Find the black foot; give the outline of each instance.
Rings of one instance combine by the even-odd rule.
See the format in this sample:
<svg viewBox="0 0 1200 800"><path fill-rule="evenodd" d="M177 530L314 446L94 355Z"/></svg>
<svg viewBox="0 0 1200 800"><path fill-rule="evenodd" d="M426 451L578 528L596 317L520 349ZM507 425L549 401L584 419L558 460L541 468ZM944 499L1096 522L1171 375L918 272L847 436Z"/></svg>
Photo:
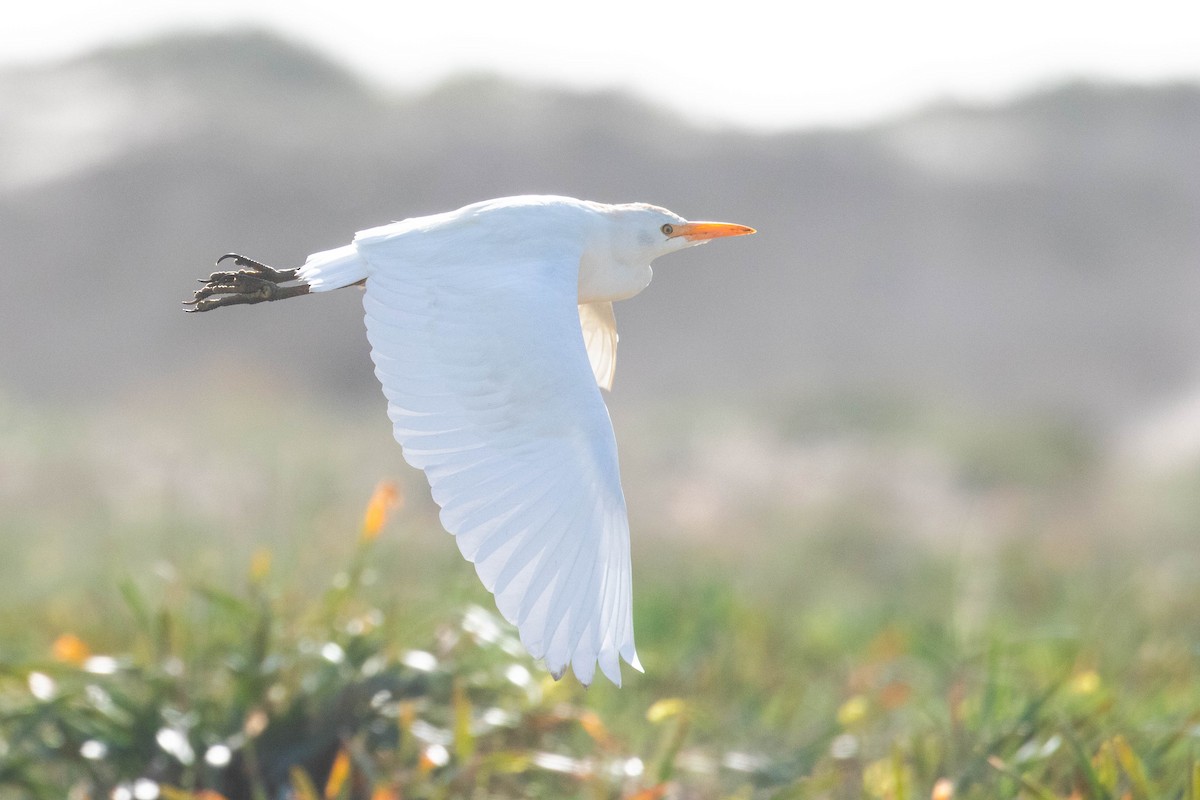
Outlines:
<svg viewBox="0 0 1200 800"><path fill-rule="evenodd" d="M237 254L229 253L217 260L217 266L228 259L233 259L235 264L246 269L213 272L207 279L199 279L204 285L196 291L192 300L184 302L186 312L199 312L230 305L249 304L271 301L307 294L310 287L306 284L300 283L288 286L282 285L297 279L297 270L278 270Z"/></svg>

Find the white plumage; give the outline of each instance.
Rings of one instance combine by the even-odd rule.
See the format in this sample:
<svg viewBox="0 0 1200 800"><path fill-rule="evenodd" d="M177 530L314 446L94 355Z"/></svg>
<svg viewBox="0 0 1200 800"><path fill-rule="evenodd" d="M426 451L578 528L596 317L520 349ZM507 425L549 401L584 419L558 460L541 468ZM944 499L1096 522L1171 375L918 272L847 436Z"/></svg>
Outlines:
<svg viewBox="0 0 1200 800"><path fill-rule="evenodd" d="M524 196L478 203L452 212L411 219L360 232L351 245L311 255L299 271L275 274L321 293L365 280L364 307L375 370L388 401L388 412L406 461L425 472L444 525L494 597L500 613L518 628L523 645L559 678L569 665L583 684L591 683L597 662L607 678L620 686L619 658L640 670L633 635L629 531L612 426L598 387L611 388L616 360L617 332L611 301L632 296L649 284L653 258L714 237L753 233L751 228L720 223L689 223L669 211L644 204L606 205L559 197ZM200 311L223 303L201 300ZM219 286L207 294L233 294Z"/></svg>

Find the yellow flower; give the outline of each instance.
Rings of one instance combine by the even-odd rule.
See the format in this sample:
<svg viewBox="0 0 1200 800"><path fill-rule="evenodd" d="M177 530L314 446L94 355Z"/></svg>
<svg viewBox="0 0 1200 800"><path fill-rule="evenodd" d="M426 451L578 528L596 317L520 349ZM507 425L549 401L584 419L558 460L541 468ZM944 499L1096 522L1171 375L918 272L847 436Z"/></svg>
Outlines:
<svg viewBox="0 0 1200 800"><path fill-rule="evenodd" d="M913 780L912 770L897 754L893 756L875 761L867 765L863 773L863 785L868 795L883 800L895 800L895 798L911 796L909 790Z"/></svg>
<svg viewBox="0 0 1200 800"><path fill-rule="evenodd" d="M1069 682L1069 691L1074 694L1081 695L1089 695L1094 693L1100 688L1101 682L1100 675L1094 670L1088 669L1074 675Z"/></svg>
<svg viewBox="0 0 1200 800"><path fill-rule="evenodd" d="M837 720L844 727L849 727L862 720L866 715L868 711L868 700L862 695L855 695L844 702L839 708L837 712Z"/></svg>
<svg viewBox="0 0 1200 800"><path fill-rule="evenodd" d="M686 710L686 705L682 699L676 698L670 698L657 701L649 708L646 714L647 720L654 723L660 722L673 716L683 714Z"/></svg>
<svg viewBox="0 0 1200 800"><path fill-rule="evenodd" d="M90 648L77 636L71 633L64 633L55 639L52 646L52 655L55 660L64 663L80 666L91 656Z"/></svg>
<svg viewBox="0 0 1200 800"><path fill-rule="evenodd" d="M342 747L338 752L333 763L325 788L324 798L330 799L338 796L350 774L351 765L349 753Z"/></svg>
<svg viewBox="0 0 1200 800"><path fill-rule="evenodd" d="M259 583L266 577L270 569L272 558L270 551L265 548L261 547L256 549L251 558L250 568L249 572L252 582Z"/></svg>
<svg viewBox="0 0 1200 800"><path fill-rule="evenodd" d="M386 522L389 512L401 503L402 497L399 487L394 481L382 481L377 486L368 504L364 518L362 533L362 541L372 541L377 538Z"/></svg>

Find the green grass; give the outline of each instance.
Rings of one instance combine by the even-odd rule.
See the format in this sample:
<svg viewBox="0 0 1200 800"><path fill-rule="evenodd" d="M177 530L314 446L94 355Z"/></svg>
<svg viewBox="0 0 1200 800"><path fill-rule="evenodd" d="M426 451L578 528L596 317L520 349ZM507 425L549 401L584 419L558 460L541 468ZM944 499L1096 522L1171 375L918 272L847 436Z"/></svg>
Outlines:
<svg viewBox="0 0 1200 800"><path fill-rule="evenodd" d="M896 451L915 439L872 434L865 473L800 499L753 495L753 483L689 524L663 511L681 476L703 488L725 478L705 461L706 439L685 429L673 445L632 436L625 473L635 515L635 617L645 676L627 669L623 689L600 682L585 691L570 677L556 683L517 646L489 599L439 527L418 478L405 471L406 507L396 510L378 537L363 536L362 509L378 476L395 470L396 454L379 430L322 426L321 417L296 409L268 420L242 406L194 415L189 437L150 413L128 420L118 414L63 425L55 416L17 408L0 423L0 469L21 477L18 488L0 486L0 797L1200 798L1200 553L1192 475L1154 484L1112 479L1075 439L946 426L950 493L897 499L912 473L888 477L898 463L938 486L943 473ZM772 482L812 438L801 431L773 439Z"/></svg>

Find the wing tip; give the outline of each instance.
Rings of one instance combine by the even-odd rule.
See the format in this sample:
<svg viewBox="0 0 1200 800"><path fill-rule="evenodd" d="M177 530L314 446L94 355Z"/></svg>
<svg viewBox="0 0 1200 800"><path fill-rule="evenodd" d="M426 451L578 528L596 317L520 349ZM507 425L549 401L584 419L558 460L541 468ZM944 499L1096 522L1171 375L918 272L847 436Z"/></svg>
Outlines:
<svg viewBox="0 0 1200 800"><path fill-rule="evenodd" d="M638 672L644 674L645 670L634 650L617 654L610 651L581 657L578 653L559 664L552 664L542 658L547 670L555 681L561 681L570 668L579 683L586 689L593 684L598 666L601 673L619 689L623 685L620 663L622 659Z"/></svg>

